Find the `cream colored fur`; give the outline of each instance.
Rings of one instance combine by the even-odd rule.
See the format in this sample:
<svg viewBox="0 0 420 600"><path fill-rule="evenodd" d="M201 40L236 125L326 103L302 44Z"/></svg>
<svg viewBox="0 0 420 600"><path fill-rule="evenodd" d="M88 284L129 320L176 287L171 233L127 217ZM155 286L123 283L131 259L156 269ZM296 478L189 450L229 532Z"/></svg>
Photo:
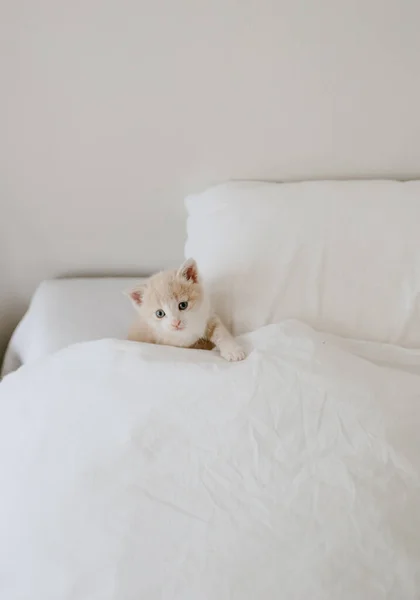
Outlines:
<svg viewBox="0 0 420 600"><path fill-rule="evenodd" d="M193 259L189 259L177 270L161 272L151 277L146 284L140 285L128 292L136 310L137 317L129 333L129 340L189 348L208 348L214 346L218 348L222 357L230 361L236 361L245 359L245 352L237 343L216 314L212 311L209 299L201 284L196 263Z"/></svg>

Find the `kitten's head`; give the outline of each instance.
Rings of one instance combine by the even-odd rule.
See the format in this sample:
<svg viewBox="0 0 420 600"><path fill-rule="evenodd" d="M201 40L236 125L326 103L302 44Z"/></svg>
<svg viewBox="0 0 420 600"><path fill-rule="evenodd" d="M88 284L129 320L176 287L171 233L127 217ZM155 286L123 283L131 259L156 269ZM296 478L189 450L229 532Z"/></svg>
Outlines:
<svg viewBox="0 0 420 600"><path fill-rule="evenodd" d="M160 272L151 277L147 282L136 287L128 292L133 304L142 317L155 332L158 338L166 340L177 345L193 343L204 334L209 316L209 304L201 284L196 263L193 259L189 259L177 270Z"/></svg>

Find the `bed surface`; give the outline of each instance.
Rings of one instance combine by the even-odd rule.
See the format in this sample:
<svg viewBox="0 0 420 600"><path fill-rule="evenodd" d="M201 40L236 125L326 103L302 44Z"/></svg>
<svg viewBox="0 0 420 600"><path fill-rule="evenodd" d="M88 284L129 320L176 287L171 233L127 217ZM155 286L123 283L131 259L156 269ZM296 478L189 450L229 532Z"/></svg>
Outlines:
<svg viewBox="0 0 420 600"><path fill-rule="evenodd" d="M0 457L0 481L0 597L9 600L272 600L417 600L420 587L420 523L419 352L331 338L294 321L266 327L241 339L249 354L244 362L229 364L214 353L107 339L72 346L6 377L0 385Z"/></svg>

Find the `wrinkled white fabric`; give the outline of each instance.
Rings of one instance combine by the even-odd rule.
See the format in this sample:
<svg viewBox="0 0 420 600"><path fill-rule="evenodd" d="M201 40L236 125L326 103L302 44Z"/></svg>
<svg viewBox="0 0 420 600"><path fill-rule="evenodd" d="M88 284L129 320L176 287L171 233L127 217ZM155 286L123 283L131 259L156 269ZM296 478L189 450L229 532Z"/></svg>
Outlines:
<svg viewBox="0 0 420 600"><path fill-rule="evenodd" d="M244 362L230 365L213 352L194 351L109 340L76 345L7 376L0 385L0 597L9 600L310 600L418 600L420 583L420 352L327 337L295 322L269 326L242 338L250 354Z"/></svg>
<svg viewBox="0 0 420 600"><path fill-rule="evenodd" d="M301 320L317 329L348 337L420 348L420 181L402 183L394 181L320 181L284 184L249 182L235 182L217 186L186 200L188 212L188 237L185 254L195 258L212 295L215 309L236 334L253 331L262 326L292 318Z"/></svg>

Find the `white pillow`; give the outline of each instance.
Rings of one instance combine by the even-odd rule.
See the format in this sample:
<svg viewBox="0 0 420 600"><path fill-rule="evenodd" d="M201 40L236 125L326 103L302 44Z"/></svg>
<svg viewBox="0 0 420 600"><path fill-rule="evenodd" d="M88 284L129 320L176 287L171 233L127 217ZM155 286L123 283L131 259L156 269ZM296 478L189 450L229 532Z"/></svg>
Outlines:
<svg viewBox="0 0 420 600"><path fill-rule="evenodd" d="M39 285L31 301L29 309L14 333L6 353L2 371L3 376L17 369L20 365L35 361L74 343L109 338L125 339L135 314L131 304L123 294L124 290L131 287L142 279L136 278L76 278L45 281Z"/></svg>
<svg viewBox="0 0 420 600"><path fill-rule="evenodd" d="M189 215L186 256L194 256L213 296L215 307L237 335L288 318L297 318L320 330L350 337L420 347L420 182L371 181L331 182L327 181L285 184L238 182L221 185L185 199Z"/></svg>

